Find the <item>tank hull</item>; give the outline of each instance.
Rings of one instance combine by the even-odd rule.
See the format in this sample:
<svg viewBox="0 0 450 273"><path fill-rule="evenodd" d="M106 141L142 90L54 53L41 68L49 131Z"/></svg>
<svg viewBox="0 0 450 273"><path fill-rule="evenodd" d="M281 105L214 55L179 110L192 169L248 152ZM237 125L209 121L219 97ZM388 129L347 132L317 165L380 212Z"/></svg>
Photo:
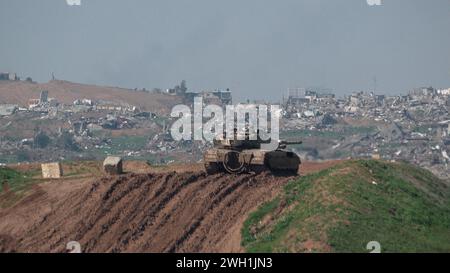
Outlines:
<svg viewBox="0 0 450 273"><path fill-rule="evenodd" d="M205 168L208 174L212 174L221 172L234 173L258 172L269 171L276 173L280 172L287 173L298 173L299 167L301 161L297 154L289 151L279 149L274 151L266 151L258 149L235 150L215 148L206 151L204 155Z"/></svg>

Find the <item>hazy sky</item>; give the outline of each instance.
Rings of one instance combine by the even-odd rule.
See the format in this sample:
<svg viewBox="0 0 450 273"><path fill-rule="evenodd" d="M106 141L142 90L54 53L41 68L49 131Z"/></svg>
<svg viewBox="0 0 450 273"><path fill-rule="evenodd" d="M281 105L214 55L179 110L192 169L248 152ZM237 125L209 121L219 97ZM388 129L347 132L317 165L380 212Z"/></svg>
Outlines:
<svg viewBox="0 0 450 273"><path fill-rule="evenodd" d="M48 81L53 71L57 78L78 82L127 87L168 88L185 79L190 89L195 91L230 87L238 100L249 98L278 100L288 87L320 86L330 88L341 94L373 88L373 79L376 75L379 93L398 93L419 86L450 87L450 0L384 0L382 6L369 6L365 0L131 0L81 0L81 6L68 6L65 0L0 0L0 70L17 72L22 77L30 76L40 82Z"/></svg>

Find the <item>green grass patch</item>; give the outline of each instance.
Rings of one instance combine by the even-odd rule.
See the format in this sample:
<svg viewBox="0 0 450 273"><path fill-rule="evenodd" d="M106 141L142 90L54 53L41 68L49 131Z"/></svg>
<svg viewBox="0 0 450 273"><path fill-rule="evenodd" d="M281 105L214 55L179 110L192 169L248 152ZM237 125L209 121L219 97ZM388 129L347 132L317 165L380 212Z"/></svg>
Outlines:
<svg viewBox="0 0 450 273"><path fill-rule="evenodd" d="M14 192L18 192L25 189L25 188L33 182L33 176L36 175L36 172L29 172L23 173L7 168L0 168L0 183L7 183L10 190ZM3 193L3 186L0 190L0 193Z"/></svg>
<svg viewBox="0 0 450 273"><path fill-rule="evenodd" d="M300 252L305 251L330 252L369 252L366 248L368 241L379 241L383 252L450 252L450 187L428 171L403 163L395 164L371 160L358 160L345 162L327 170L300 178L287 184L282 194L273 201L263 205L245 221L242 232L243 236L242 244L248 252ZM270 219L263 222L259 219Z"/></svg>
<svg viewBox="0 0 450 273"><path fill-rule="evenodd" d="M37 180L32 178L37 174L37 171L21 172L16 171L8 168L0 168L0 208L10 207L23 197L30 188ZM4 192L6 188L8 192Z"/></svg>

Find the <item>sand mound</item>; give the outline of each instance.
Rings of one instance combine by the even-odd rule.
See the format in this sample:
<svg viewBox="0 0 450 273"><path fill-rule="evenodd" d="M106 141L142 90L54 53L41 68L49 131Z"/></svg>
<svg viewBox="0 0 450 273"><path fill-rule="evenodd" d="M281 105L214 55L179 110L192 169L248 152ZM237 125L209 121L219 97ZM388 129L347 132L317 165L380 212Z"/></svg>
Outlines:
<svg viewBox="0 0 450 273"><path fill-rule="evenodd" d="M276 177L266 173L255 175L251 174L235 176L222 174L207 177L203 172L180 173L171 172L158 174L130 174L117 177L102 178L70 193L53 206L51 211L39 218L23 233L15 234L15 238L4 237L8 244L7 249L22 252L64 252L68 241L79 241L84 252L240 252L240 230L247 215L263 202L273 197L289 179L288 177ZM17 240L14 248L10 245ZM15 213L11 210L8 214Z"/></svg>

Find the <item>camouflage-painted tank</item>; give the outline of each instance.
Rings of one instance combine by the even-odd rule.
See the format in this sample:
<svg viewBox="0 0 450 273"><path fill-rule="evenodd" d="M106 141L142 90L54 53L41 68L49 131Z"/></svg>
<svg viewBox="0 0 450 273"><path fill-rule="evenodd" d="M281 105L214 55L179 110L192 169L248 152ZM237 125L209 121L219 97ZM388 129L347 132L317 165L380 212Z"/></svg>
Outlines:
<svg viewBox="0 0 450 273"><path fill-rule="evenodd" d="M297 174L301 163L299 156L294 152L286 150L287 145L301 144L301 141L290 142L286 141L280 141L277 149L272 151L264 150L261 149L263 141L259 140L225 140L214 141L214 148L207 150L204 155L205 169L208 174L213 174L223 172L234 174L254 172L259 173L267 170L276 173L288 173Z"/></svg>

